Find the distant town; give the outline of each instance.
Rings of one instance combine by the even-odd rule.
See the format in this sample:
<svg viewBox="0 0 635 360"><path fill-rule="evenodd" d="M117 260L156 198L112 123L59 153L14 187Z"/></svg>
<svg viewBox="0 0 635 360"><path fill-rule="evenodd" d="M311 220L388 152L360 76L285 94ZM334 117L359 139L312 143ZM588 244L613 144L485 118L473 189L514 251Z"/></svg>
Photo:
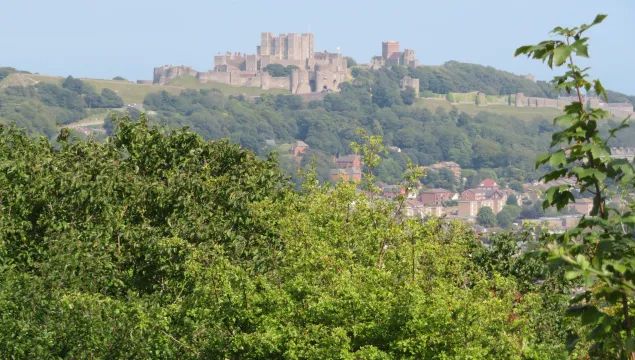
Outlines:
<svg viewBox="0 0 635 360"><path fill-rule="evenodd" d="M473 226L475 233L484 236L505 230L499 227L488 228L480 225L476 221L479 211L484 207L490 208L494 214L500 213L505 205L522 206L524 202L533 204L542 202L549 187L563 185L575 189L576 179L569 179L546 182L538 181L523 184L522 191L500 186L494 179L488 178L480 182L476 187L457 192L441 188L426 189L422 185L407 194L402 184L376 184L381 191L381 197L392 202L403 196L404 201L401 210L405 216L422 219L432 216L460 220ZM528 219L513 224L512 230L536 226L544 228L552 232L559 232L576 227L582 217L591 213L594 203L590 198L580 197L567 206L568 215L546 216ZM363 178L361 157L355 153L333 158L334 168L331 169L330 180L334 182L341 181L360 183ZM461 168L456 162L448 161L434 164L426 167L426 172L438 172L445 169L451 172L461 184L467 180L461 177ZM611 148L612 158L632 161L635 157L635 148ZM310 146L302 141L297 141L290 147L290 154L299 162ZM612 200L614 204L619 205L621 200L619 196L615 196ZM390 151L401 151L396 147L390 147ZM275 145L275 141L270 140L268 145ZM510 199L514 199L514 204L510 204Z"/></svg>

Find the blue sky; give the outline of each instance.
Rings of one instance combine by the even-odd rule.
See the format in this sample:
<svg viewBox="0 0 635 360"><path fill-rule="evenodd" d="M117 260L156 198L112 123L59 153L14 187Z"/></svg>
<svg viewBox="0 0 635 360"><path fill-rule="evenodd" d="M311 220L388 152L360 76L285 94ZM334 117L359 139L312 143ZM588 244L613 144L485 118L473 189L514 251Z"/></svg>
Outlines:
<svg viewBox="0 0 635 360"><path fill-rule="evenodd" d="M262 31L281 32L314 32L316 51L341 49L343 54L352 56L359 62L366 62L374 55L381 54L381 40L400 40L401 47L414 49L422 65L439 65L450 60L482 64L517 73L534 73L538 79L550 79L555 74L540 63L511 57L516 47L545 39L549 30L557 25L570 26L591 21L597 13L608 13L605 23L590 32L592 75L601 78L607 88L635 95L635 1L625 0L601 1L594 0L561 1L526 0L380 1L323 0L317 1L263 0L183 0L177 1L155 0L108 0L104 1L78 0L3 0L0 16L0 66L6 65L44 74L104 78L123 76L129 79L151 79L153 67L165 64L188 64L199 70L212 69L214 54L227 51L254 53Z"/></svg>

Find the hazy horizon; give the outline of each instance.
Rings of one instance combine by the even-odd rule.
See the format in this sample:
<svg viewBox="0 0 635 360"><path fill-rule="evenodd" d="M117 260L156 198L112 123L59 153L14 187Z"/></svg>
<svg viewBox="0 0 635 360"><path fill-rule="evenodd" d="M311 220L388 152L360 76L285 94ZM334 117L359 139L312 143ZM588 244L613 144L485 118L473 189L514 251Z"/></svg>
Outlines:
<svg viewBox="0 0 635 360"><path fill-rule="evenodd" d="M550 80L554 74L543 64L511 56L518 46L535 43L548 37L548 32L555 26L574 26L592 21L597 13L610 15L601 26L589 31L591 62L592 76L600 78L608 89L635 95L635 72L631 67L635 59L631 27L635 16L635 3L624 0L603 4L587 1L556 3L552 1L512 2L499 0L486 2L456 1L449 3L422 1L404 1L393 4L375 1L353 2L322 1L318 3L283 0L272 3L249 1L214 4L202 1L186 0L175 5L166 1L132 0L113 0L101 3L88 3L77 0L64 0L53 3L37 0L8 0L0 30L5 35L0 54L0 66L11 66L24 70L50 75L101 78L124 77L130 80L151 79L153 68L164 64L189 65L201 71L213 68L213 55L227 51L253 54L259 42L261 32L289 33L312 31L315 35L315 50L336 52L339 46L343 54L363 64L381 52L381 41L398 40L403 48L414 49L422 65L439 65L452 60L489 66L519 74L534 73L539 80Z"/></svg>

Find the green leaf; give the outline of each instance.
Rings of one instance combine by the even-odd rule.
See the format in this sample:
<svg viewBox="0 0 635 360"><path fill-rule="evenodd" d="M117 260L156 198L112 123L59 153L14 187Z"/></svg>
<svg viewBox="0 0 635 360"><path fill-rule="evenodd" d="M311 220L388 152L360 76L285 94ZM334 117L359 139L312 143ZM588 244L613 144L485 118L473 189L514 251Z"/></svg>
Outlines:
<svg viewBox="0 0 635 360"><path fill-rule="evenodd" d="M514 57L516 57L519 55L523 54L527 54L533 47L532 45L525 45L527 46L522 46L516 49L515 54L514 52Z"/></svg>
<svg viewBox="0 0 635 360"><path fill-rule="evenodd" d="M566 163L566 156L565 151L561 150L551 154L551 156L549 160L549 165L552 167L560 166Z"/></svg>
<svg viewBox="0 0 635 360"><path fill-rule="evenodd" d="M565 63L566 61L569 57L572 51L572 47L570 46L565 45L561 45L554 49L553 54L553 61L557 67L558 67Z"/></svg>
<svg viewBox="0 0 635 360"><path fill-rule="evenodd" d="M565 278L568 280L572 280L582 275L582 272L579 270L569 270L565 272Z"/></svg>
<svg viewBox="0 0 635 360"><path fill-rule="evenodd" d="M591 26L596 25L602 22L608 15L604 14L598 14L591 25Z"/></svg>
<svg viewBox="0 0 635 360"><path fill-rule="evenodd" d="M606 102L608 102L608 97L605 90L600 81L601 80L594 80L594 90L597 96L603 96Z"/></svg>
<svg viewBox="0 0 635 360"><path fill-rule="evenodd" d="M577 55L582 57L589 58L588 50L588 46L586 43L587 40L588 42L588 38L583 38L574 42L571 46L575 51Z"/></svg>

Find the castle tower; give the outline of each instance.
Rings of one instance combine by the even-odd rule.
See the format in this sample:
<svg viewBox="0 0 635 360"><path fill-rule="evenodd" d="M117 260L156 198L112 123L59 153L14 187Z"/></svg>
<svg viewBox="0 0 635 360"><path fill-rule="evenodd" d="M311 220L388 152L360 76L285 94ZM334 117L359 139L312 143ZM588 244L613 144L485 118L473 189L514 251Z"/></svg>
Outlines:
<svg viewBox="0 0 635 360"><path fill-rule="evenodd" d="M261 32L261 37L260 54L263 55L272 55L273 53L273 42L274 34L269 32L263 32L262 34Z"/></svg>
<svg viewBox="0 0 635 360"><path fill-rule="evenodd" d="M301 59L313 59L314 57L314 37L313 33L302 33L301 36Z"/></svg>
<svg viewBox="0 0 635 360"><path fill-rule="evenodd" d="M285 59L294 60L302 60L302 43L300 35L296 33L291 33L286 35L286 44L285 51L286 49Z"/></svg>
<svg viewBox="0 0 635 360"><path fill-rule="evenodd" d="M295 69L291 72L290 79L290 89L292 94L301 94L310 93L311 89L309 81L309 72L305 69Z"/></svg>
<svg viewBox="0 0 635 360"><path fill-rule="evenodd" d="M399 46L400 48L399 42L393 41L388 41L386 42L382 42L382 56L384 59L388 59L394 53L399 53Z"/></svg>

